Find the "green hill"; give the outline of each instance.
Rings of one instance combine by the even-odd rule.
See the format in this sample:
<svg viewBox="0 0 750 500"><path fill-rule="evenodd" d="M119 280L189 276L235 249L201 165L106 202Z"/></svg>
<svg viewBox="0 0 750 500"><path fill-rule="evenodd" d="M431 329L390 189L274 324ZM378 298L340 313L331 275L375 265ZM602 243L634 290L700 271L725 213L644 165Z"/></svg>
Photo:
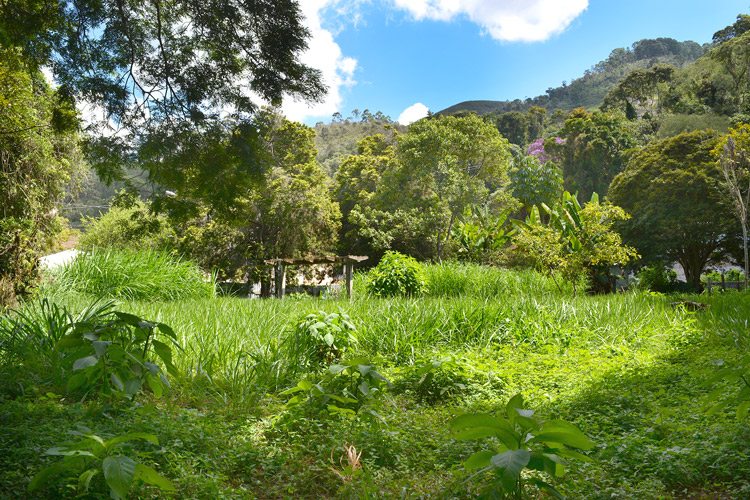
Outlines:
<svg viewBox="0 0 750 500"><path fill-rule="evenodd" d="M609 90L632 71L636 69L647 69L658 63L669 64L681 69L693 63L705 53L705 48L693 41L679 42L671 38L642 39L628 48L616 48L607 59L596 64L581 77L559 87L547 89L546 94L524 100L501 101L476 100L463 102L444 109L436 114L452 114L462 112L474 112L480 115L493 112L502 113L512 111L526 112L530 106L545 107L550 113L556 109L567 111L580 107L589 109L598 107Z"/></svg>

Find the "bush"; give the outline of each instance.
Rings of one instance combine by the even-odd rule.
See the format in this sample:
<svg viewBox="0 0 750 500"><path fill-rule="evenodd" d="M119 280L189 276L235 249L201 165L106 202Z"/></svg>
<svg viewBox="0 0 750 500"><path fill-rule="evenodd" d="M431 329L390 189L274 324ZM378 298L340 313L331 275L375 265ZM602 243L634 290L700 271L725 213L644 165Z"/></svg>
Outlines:
<svg viewBox="0 0 750 500"><path fill-rule="evenodd" d="M197 265L190 261L175 257L163 251L147 250L101 250L95 249L90 252L80 254L65 266L52 272L52 291L82 293L108 297L116 297L132 300L180 300L214 296L215 284L213 278L207 279Z"/></svg>
<svg viewBox="0 0 750 500"><path fill-rule="evenodd" d="M366 287L368 292L374 295L383 296L406 295L411 296L420 295L428 291L424 269L414 258L396 252L388 251L383 257L379 263L369 274Z"/></svg>
<svg viewBox="0 0 750 500"><path fill-rule="evenodd" d="M85 232L80 238L80 247L87 250L95 248L134 249L167 249L173 246L175 238L174 231L165 217L151 213L149 204L138 200L132 200L123 205L114 204L110 210L98 218L85 218L83 222Z"/></svg>
<svg viewBox="0 0 750 500"><path fill-rule="evenodd" d="M309 314L295 325L286 341L289 357L295 368L305 371L316 371L339 360L345 352L357 342L356 329L349 316L342 313L327 313L323 311Z"/></svg>
<svg viewBox="0 0 750 500"><path fill-rule="evenodd" d="M668 269L663 264L659 263L642 268L637 274L638 286L640 288L664 293L672 290L677 280L677 273L672 269Z"/></svg>

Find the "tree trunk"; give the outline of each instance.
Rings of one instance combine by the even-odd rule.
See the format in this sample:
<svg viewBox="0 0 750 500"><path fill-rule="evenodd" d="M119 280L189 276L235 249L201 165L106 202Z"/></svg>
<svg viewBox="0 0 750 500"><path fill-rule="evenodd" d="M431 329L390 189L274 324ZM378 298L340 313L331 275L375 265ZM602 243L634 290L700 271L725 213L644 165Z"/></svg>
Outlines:
<svg viewBox="0 0 750 500"><path fill-rule="evenodd" d="M744 261L744 275L745 273L744 282L744 290L747 291L748 287L748 248L747 243L748 239L747 228L747 224L746 220L742 221L743 239Z"/></svg>

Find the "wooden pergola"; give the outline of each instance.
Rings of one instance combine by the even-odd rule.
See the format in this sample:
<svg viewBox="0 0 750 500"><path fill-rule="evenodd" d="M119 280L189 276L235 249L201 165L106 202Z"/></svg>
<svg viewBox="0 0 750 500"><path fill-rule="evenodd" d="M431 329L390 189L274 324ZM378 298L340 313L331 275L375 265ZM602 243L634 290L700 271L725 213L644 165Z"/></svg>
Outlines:
<svg viewBox="0 0 750 500"><path fill-rule="evenodd" d="M296 259L288 258L281 258L265 260L264 263L273 267L276 292L278 298L283 298L286 284L285 279L285 274L286 266L295 265L336 264L343 264L346 283L346 288L347 296L351 298L353 286L353 270L354 264L368 260L368 256L360 256L348 255L346 256L331 256L300 258Z"/></svg>

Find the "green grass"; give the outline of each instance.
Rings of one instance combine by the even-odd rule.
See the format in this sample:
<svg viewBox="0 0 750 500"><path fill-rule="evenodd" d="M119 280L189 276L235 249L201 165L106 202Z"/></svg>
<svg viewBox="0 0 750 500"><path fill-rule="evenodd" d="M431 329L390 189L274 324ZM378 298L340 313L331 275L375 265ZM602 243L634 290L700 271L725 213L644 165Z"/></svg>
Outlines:
<svg viewBox="0 0 750 500"><path fill-rule="evenodd" d="M78 254L72 261L50 273L50 278L53 282L51 293L84 293L96 296L119 298L130 300L182 300L200 297L210 297L214 296L215 284L212 277L206 277L195 263L175 257L165 252L150 250L94 250Z"/></svg>
<svg viewBox="0 0 750 500"><path fill-rule="evenodd" d="M13 379L24 388L4 395L0 405L4 428L0 451L0 477L10 497L19 496L28 478L51 458L38 453L64 439L64 432L83 420L106 435L140 430L157 434L164 452L147 449L152 465L177 485L179 498L367 498L438 498L474 498L474 483L462 483L468 475L461 464L478 446L450 438L448 421L462 411L500 412L509 397L519 392L544 418L561 418L574 422L597 443L591 463L577 463L557 485L570 498L594 500L616 498L672 500L687 498L747 498L750 491L750 430L746 422L737 422L731 407L710 416L702 406L711 388L701 386L719 358L731 363L747 348L750 295L738 293L689 298L710 303L708 311L695 313L669 305L675 298L642 292L593 297L561 292L545 277L532 273L449 264L425 269L437 286L424 298L372 298L360 293L353 299L252 300L232 298L197 298L177 301L121 300L116 308L173 326L184 349L173 354L181 374L165 402L143 398L137 411L101 413L95 402L82 404L42 397L48 391L65 394L59 384L47 383L43 377ZM367 419L334 417L311 407L287 408L280 392L298 381L283 344L294 325L312 311L348 313L357 327L359 340L351 355L366 355L394 384L394 390L378 410L391 427L374 426ZM450 392L424 401L408 371L413 364L450 356L457 364L437 374L434 384L450 386ZM361 454L366 476L345 482L337 474L343 444L355 445ZM54 297L75 313L93 301L90 295L58 294ZM152 499L154 491L138 486L135 497ZM58 496L65 488L55 487L39 495Z"/></svg>

